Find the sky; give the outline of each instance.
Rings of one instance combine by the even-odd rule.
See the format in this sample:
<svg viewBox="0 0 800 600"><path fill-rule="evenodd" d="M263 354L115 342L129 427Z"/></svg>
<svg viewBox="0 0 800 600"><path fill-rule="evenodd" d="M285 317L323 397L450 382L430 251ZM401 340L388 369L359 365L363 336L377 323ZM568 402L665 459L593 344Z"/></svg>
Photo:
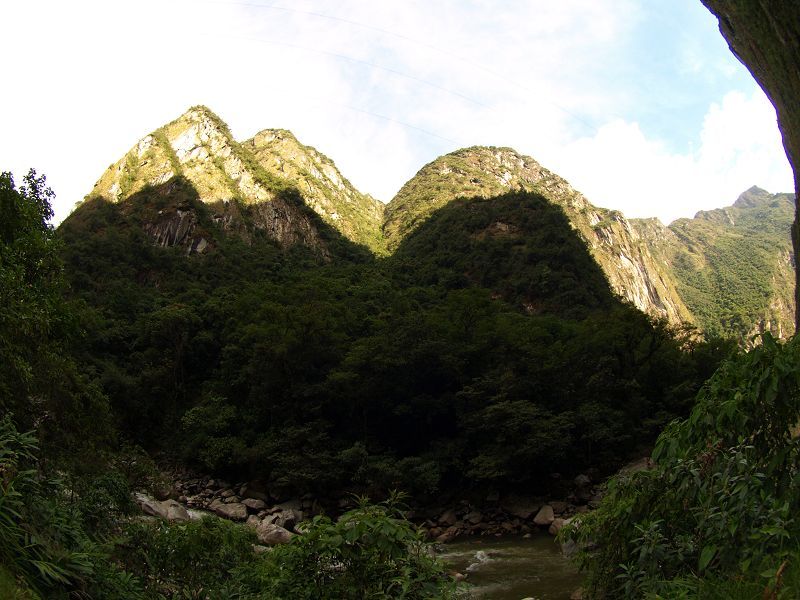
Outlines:
<svg viewBox="0 0 800 600"><path fill-rule="evenodd" d="M595 205L620 210L628 217L659 217L663 223L733 203L740 193L754 184L774 193L794 191L792 175L781 141L774 109L745 68L732 55L701 0L241 0L5 0L0 7L0 54L6 82L0 98L0 170L13 172L18 183L31 166L45 175L56 194L54 223L64 219L104 172L143 136L197 104L205 104L227 122L236 138L243 141L265 128L290 128L300 141L328 155L357 188L387 203L404 183L435 157L472 145L510 146L565 178Z"/></svg>

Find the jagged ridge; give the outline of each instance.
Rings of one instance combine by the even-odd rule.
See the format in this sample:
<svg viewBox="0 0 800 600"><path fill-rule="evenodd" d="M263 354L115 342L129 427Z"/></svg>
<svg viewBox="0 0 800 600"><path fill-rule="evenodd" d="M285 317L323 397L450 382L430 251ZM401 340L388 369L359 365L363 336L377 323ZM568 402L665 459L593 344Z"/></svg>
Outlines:
<svg viewBox="0 0 800 600"><path fill-rule="evenodd" d="M756 187L747 191L729 208L698 212L694 219L680 219L667 228L656 219L627 219L619 212L594 206L562 178L510 148L470 147L442 156L422 168L386 206L356 189L324 154L299 142L289 130L267 129L239 144L221 119L200 105L140 140L123 158L108 168L87 198L101 198L117 202L151 193L159 207L141 224L158 245L184 245L189 252L201 252L214 243L186 203L187 188L212 210L212 220L225 229L247 237L255 226L285 247L299 242L330 258L318 226L301 207L286 200L286 190L296 189L305 205L346 238L381 256L395 251L404 239L432 214L456 198L489 198L517 190L536 192L561 208L604 272L612 289L639 309L674 324L693 322L707 332L741 337L767 330L782 338L793 333L793 257L787 231L792 218L792 195L772 195ZM241 224L248 206L251 225Z"/></svg>

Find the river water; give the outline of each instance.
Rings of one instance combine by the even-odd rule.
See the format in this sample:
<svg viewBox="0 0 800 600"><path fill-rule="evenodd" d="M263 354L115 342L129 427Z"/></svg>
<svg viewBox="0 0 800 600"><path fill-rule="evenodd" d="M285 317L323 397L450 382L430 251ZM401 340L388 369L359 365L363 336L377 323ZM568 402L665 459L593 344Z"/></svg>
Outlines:
<svg viewBox="0 0 800 600"><path fill-rule="evenodd" d="M569 600L571 595L581 584L581 578L576 568L561 552L559 546L551 536L542 534L526 539L520 537L482 538L468 538L447 544L439 556L451 570L467 575L466 581L471 584L469 598L492 600L521 600L525 598L534 598L538 600Z"/></svg>

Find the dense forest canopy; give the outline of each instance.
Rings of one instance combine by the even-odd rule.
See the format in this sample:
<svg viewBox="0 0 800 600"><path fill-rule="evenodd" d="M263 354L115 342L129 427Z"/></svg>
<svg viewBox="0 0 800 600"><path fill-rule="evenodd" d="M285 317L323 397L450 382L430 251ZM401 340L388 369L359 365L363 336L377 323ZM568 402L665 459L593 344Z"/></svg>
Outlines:
<svg viewBox="0 0 800 600"><path fill-rule="evenodd" d="M110 400L120 430L141 444L213 472L265 480L288 493L325 493L353 486L381 494L398 487L423 498L447 488L535 489L547 473L610 468L627 454L648 443L665 423L688 410L692 396L716 364L715 349L652 320L612 295L604 276L559 209L534 193L520 193L451 202L411 235L391 258L375 259L320 223L334 255L327 258L299 245L286 252L271 240L254 237L250 244L219 229L190 190L182 201L199 215L215 246L214 252L187 257L182 249L154 247L137 223L136 198L120 205L96 201L74 214L59 231L72 297L86 306L87 346L81 359Z"/></svg>

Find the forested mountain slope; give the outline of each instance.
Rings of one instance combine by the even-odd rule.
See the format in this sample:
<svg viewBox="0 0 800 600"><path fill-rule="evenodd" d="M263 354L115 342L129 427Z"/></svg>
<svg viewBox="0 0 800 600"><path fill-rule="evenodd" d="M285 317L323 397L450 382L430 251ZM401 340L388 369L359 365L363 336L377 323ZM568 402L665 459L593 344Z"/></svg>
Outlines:
<svg viewBox="0 0 800 600"><path fill-rule="evenodd" d="M631 222L659 260L665 264L678 292L693 316L693 321L707 334L731 336L746 344L753 335L768 331L781 340L794 334L794 259L791 242L790 231L794 215L794 196L790 194L771 194L755 186L742 194L732 206L710 211L701 211L692 219L680 219L665 227L655 220L635 220Z"/></svg>
<svg viewBox="0 0 800 600"><path fill-rule="evenodd" d="M474 147L460 150L441 157L422 168L415 177L408 181L387 206L383 230L390 249L396 248L405 236L419 226L437 209L459 197L489 197L516 190L536 192L561 209L602 269L615 292L641 310L656 317L663 317L676 324L692 318L661 264L654 260L649 248L622 214L593 206L565 180L544 168L533 159L508 148Z"/></svg>

